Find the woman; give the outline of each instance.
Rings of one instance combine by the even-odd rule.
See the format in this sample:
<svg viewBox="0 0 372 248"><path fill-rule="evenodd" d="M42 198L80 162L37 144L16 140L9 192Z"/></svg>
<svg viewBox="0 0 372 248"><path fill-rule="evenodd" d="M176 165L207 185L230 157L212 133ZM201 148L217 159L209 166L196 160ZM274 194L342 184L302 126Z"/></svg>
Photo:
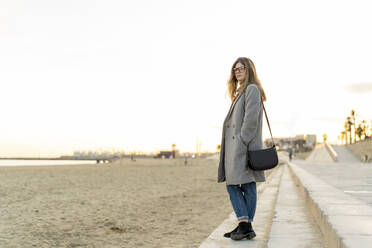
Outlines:
<svg viewBox="0 0 372 248"><path fill-rule="evenodd" d="M247 150L257 150L262 149L262 115L263 111L261 102L266 100L265 93L257 76L254 64L249 58L243 57L239 57L232 65L230 78L227 84L228 88L228 92L232 102L230 109L224 121L223 126L219 165L218 172L218 182L222 182L226 181L226 186L232 206L237 217L239 224L233 231L224 234L224 237L239 240L246 238L251 239L256 236L251 224L255 214L257 197L256 186L256 182L261 182L265 181L264 171L253 171L247 165Z"/></svg>

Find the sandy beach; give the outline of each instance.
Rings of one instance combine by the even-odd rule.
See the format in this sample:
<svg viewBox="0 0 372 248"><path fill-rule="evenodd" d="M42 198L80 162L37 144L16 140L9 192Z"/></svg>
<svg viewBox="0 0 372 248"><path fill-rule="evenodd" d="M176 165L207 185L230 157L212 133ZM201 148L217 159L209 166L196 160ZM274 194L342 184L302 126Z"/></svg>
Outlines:
<svg viewBox="0 0 372 248"><path fill-rule="evenodd" d="M226 192L224 183L216 184L217 160L203 159L189 159L187 166L182 159L167 160L157 159L138 159L134 162L127 159L109 164L87 165L31 166L23 167L0 167L0 247L129 247L196 247L233 211Z"/></svg>

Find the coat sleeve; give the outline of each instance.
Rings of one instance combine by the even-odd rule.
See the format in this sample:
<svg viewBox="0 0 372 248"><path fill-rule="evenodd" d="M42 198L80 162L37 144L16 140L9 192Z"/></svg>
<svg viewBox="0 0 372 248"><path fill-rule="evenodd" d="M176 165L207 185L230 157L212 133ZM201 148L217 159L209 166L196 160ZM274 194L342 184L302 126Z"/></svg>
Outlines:
<svg viewBox="0 0 372 248"><path fill-rule="evenodd" d="M252 139L255 137L258 126L259 121L258 121L260 109L261 107L261 95L260 91L256 85L250 85L246 87L245 98L245 112L241 129L240 136L242 142L247 146L248 146Z"/></svg>

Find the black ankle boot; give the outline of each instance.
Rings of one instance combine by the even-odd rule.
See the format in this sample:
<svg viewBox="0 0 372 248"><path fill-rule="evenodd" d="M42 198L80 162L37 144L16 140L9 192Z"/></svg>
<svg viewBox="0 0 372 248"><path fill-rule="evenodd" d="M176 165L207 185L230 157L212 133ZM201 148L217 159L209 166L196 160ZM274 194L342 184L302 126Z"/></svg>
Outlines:
<svg viewBox="0 0 372 248"><path fill-rule="evenodd" d="M253 230L252 226L250 222L240 222L238 228L239 229L235 232L231 233L231 239L236 240L240 240L245 238L250 239L254 238L256 235L254 231Z"/></svg>
<svg viewBox="0 0 372 248"><path fill-rule="evenodd" d="M238 225L235 229L230 232L224 234L225 239L226 238L230 238L231 237L231 233L236 232L237 231L239 226Z"/></svg>

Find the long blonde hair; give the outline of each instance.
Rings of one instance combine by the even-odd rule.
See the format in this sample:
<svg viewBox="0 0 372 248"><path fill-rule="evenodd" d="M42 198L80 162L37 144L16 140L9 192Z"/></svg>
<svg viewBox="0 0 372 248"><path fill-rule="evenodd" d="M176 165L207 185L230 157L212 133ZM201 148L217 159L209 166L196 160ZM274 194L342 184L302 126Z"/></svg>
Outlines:
<svg viewBox="0 0 372 248"><path fill-rule="evenodd" d="M227 83L227 90L230 98L233 103L235 99L235 98L240 95L249 84L256 84L261 92L262 100L266 102L266 96L260 81L257 76L256 70L254 65L253 63L249 58L245 57L239 57L233 64L231 68L231 72L230 77ZM246 69L246 73L248 73L248 77L246 76L244 81L243 83L237 91L236 88L237 90L238 81L235 76L234 70L232 70L236 67L234 66L239 62L244 65Z"/></svg>

